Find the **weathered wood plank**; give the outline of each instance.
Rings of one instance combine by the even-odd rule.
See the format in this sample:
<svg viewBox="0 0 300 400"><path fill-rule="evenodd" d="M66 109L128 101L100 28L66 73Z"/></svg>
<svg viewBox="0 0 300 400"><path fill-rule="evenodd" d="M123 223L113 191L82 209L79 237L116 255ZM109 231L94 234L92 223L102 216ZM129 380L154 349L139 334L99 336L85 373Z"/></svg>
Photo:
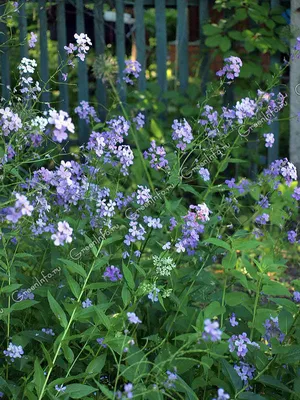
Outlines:
<svg viewBox="0 0 300 400"><path fill-rule="evenodd" d="M123 0L116 0L116 52L119 70L119 79L118 88L121 100L124 101L126 96L126 91L124 83L122 79L123 75L123 71L125 67L125 38L124 15L124 4Z"/></svg>
<svg viewBox="0 0 300 400"><path fill-rule="evenodd" d="M138 84L139 90L144 91L146 88L146 79L145 75L146 63L146 46L145 35L144 12L144 0L136 0L134 6L135 20L136 36L137 60L141 65L142 72L141 70L138 80Z"/></svg>
<svg viewBox="0 0 300 400"><path fill-rule="evenodd" d="M205 45L205 36L203 32L203 25L208 22L209 18L209 4L208 0L199 0L199 29L200 47L201 63L200 68L201 90L202 95L205 95L208 80L209 76L209 55L208 50Z"/></svg>
<svg viewBox="0 0 300 400"><path fill-rule="evenodd" d="M40 47L40 72L42 93L40 98L42 103L42 109L46 109L46 105L50 100L49 83L48 85L49 79L49 70L48 51L47 28L46 0L39 0L38 3L39 27L39 31L40 41L39 39Z"/></svg>
<svg viewBox="0 0 300 400"><path fill-rule="evenodd" d="M19 31L20 45L21 43L20 52L21 58L25 57L28 58L28 51L27 30L27 26L26 5L26 0L20 0L19 3L19 13L18 17Z"/></svg>
<svg viewBox="0 0 300 400"><path fill-rule="evenodd" d="M88 85L88 80L86 58L84 61L78 60L78 103L84 100L87 101L89 100ZM76 0L76 30L78 34L85 33L84 8L83 0ZM79 120L79 145L83 144L88 138L86 124L84 120Z"/></svg>
<svg viewBox="0 0 300 400"><path fill-rule="evenodd" d="M64 81L62 73L67 74L67 67L62 67L66 63L67 57L66 52L64 48L67 44L66 31L66 21L65 4L65 0L58 0L57 9L57 26L58 44L59 58L58 63L60 68L62 66L61 72L59 75L59 79L60 101L61 99L60 108L65 111L69 111L69 101L68 84Z"/></svg>
<svg viewBox="0 0 300 400"><path fill-rule="evenodd" d="M9 52L9 46L6 45L8 39L7 30L7 26L5 20L5 16L0 23L0 33L1 31L0 39L1 49L0 53L1 63L1 89L2 97L9 100L10 94L9 88L10 86L10 75ZM5 8L6 8L5 4L0 4L0 20L5 13Z"/></svg>
<svg viewBox="0 0 300 400"><path fill-rule="evenodd" d="M103 10L104 0L95 0L94 17L95 46L95 52L97 56L104 55L105 49L105 38L104 21ZM106 113L106 91L105 86L99 78L96 83L96 96L98 103L98 110L101 120L105 119Z"/></svg>
<svg viewBox="0 0 300 400"><path fill-rule="evenodd" d="M188 69L188 21L187 14L188 10L187 5L187 0L177 0L177 10L178 14L177 19L177 56L178 70L180 89L183 93L187 89L189 72Z"/></svg>
<svg viewBox="0 0 300 400"><path fill-rule="evenodd" d="M155 6L156 10L155 14L156 30L156 53L157 67L158 83L161 89L161 93L167 90L167 38L166 15L165 0L155 0Z"/></svg>

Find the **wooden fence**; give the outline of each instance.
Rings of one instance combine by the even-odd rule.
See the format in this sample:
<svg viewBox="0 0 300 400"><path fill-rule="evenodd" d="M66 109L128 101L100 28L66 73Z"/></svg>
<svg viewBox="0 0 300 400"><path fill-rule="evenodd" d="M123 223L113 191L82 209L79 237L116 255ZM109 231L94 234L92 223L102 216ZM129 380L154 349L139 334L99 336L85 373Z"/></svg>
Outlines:
<svg viewBox="0 0 300 400"><path fill-rule="evenodd" d="M155 7L157 80L162 92L167 89L167 48L166 7L177 7L177 39L176 44L179 88L182 93L187 89L189 74L188 47L189 43L188 38L189 29L187 16L189 6L199 6L199 51L204 49L204 38L202 27L209 18L209 6L212 1L206 0L109 0L109 4L114 6L116 10L116 23L115 27L116 39L116 55L120 73L123 71L125 63L125 46L124 7L130 5L134 7L136 47L137 53L137 60L142 64L142 72L139 77L138 82L139 89L143 92L146 88L146 79L145 75L146 63L146 51L144 13L145 7ZM57 31L57 43L60 61L66 59L66 53L63 47L68 44L66 30L67 24L65 6L68 2L76 7L76 29L78 33L85 32L84 3L91 3L91 1L83 0L58 0L54 1L38 0L19 0L19 12L18 16L20 37L20 42L25 43L20 48L20 57L28 57L27 34L28 36L26 9L28 2L37 4L39 23L39 31L40 75L42 82L49 82L49 68L47 32L47 5L57 5L56 27ZM0 25L1 63L2 98L9 98L10 71L9 48L5 47L7 39L7 29L5 23L1 21ZM105 48L104 15L103 10L106 0L94 0L94 45L96 55L104 54ZM88 74L86 61L78 63L78 103L83 100L89 101ZM60 108L69 111L69 89L60 76L59 88L60 98ZM277 122L271 126L276 138L276 144L268 153L268 162L276 159L278 155L278 143L279 127ZM96 97L99 104L105 104L105 88L101 81L97 79L96 88ZM204 93L208 70L208 58L204 54L201 65L202 89ZM84 142L84 123L79 126L79 142ZM50 102L50 92L44 92L41 97L42 102ZM275 7L279 4L279 0L271 0L271 6ZM5 7L0 6L0 13L3 13Z"/></svg>

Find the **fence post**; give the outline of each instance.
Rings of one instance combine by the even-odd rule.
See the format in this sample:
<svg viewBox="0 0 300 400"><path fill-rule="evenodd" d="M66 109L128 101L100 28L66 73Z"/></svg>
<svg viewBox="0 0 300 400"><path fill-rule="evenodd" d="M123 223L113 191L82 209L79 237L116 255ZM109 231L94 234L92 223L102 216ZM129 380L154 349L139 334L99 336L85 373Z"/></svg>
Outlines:
<svg viewBox="0 0 300 400"><path fill-rule="evenodd" d="M27 26L26 5L26 0L20 0L19 3L19 15L18 20L20 36L20 45L21 43L20 51L21 59L24 57L28 58L28 51L27 30Z"/></svg>
<svg viewBox="0 0 300 400"><path fill-rule="evenodd" d="M47 23L46 4L46 0L38 0L39 27L40 39L40 72L41 80L43 84L42 89L41 99L42 103L42 109L46 109L46 105L50 100L50 95L48 82L49 80L48 57L47 33Z"/></svg>
<svg viewBox="0 0 300 400"><path fill-rule="evenodd" d="M209 57L208 50L205 45L205 37L203 31L203 25L208 22L209 18L209 5L208 0L199 0L199 32L200 52L200 56L202 53L200 69L201 89L201 94L205 95L208 79L209 71Z"/></svg>
<svg viewBox="0 0 300 400"><path fill-rule="evenodd" d="M180 90L181 92L185 92L188 86L188 77L189 73L188 66L188 23L187 14L188 10L187 5L187 0L177 0L177 52L178 67Z"/></svg>
<svg viewBox="0 0 300 400"><path fill-rule="evenodd" d="M89 101L88 90L88 86L87 69L86 58L84 61L78 60L78 104L82 101ZM76 30L78 34L85 33L84 11L84 7L83 0L76 0ZM82 145L86 140L88 135L85 134L87 130L87 126L84 120L79 119L79 144Z"/></svg>
<svg viewBox="0 0 300 400"><path fill-rule="evenodd" d="M273 121L270 126L270 132L272 132L273 133L275 138L275 142L271 148L268 148L268 164L269 164L275 160L278 159L279 153L279 121ZM271 65L273 65L277 63L280 64L280 56L278 52L277 53L271 56ZM277 7L281 4L279 0L271 0L271 7L272 9ZM272 90L276 97L279 93L279 87L277 86L272 89Z"/></svg>
<svg viewBox="0 0 300 400"><path fill-rule="evenodd" d="M126 89L123 80L122 81L123 75L123 71L125 67L125 38L124 15L124 4L123 0L116 0L116 52L119 70L119 79L118 88L121 100L124 101L126 97Z"/></svg>
<svg viewBox="0 0 300 400"><path fill-rule="evenodd" d="M135 0L134 8L135 18L136 36L137 60L141 65L142 70L139 76L138 81L139 90L143 91L146 89L145 66L146 68L146 46L145 35L144 12L144 0Z"/></svg>
<svg viewBox="0 0 300 400"><path fill-rule="evenodd" d="M67 58L65 49L63 47L67 45L66 30L66 25L65 4L65 0L58 0L57 9L57 25L58 45L59 57L60 57L58 65L60 66L66 63ZM60 107L65 111L69 111L69 103L68 86L63 79L62 73L67 73L67 68L63 67L59 76L59 84L60 98L61 102Z"/></svg>
<svg viewBox="0 0 300 400"><path fill-rule="evenodd" d="M94 13L94 21L95 43L95 50L96 56L104 55L105 51L105 36L104 23L103 8L104 0L95 0ZM101 120L104 120L106 115L106 90L104 85L101 79L97 79L96 84L96 96L98 103L98 110Z"/></svg>
<svg viewBox="0 0 300 400"><path fill-rule="evenodd" d="M166 74L167 70L167 38L166 15L165 0L155 0L155 6L156 38L157 43L156 44L157 73L158 77L158 83L160 87L162 95L167 89L167 78Z"/></svg>
<svg viewBox="0 0 300 400"><path fill-rule="evenodd" d="M4 15L6 7L1 1L0 6L0 30L1 34L0 37L0 41L1 73L1 83L2 87L1 89L2 93L2 97L8 100L10 96L10 89L9 91L10 83L10 77L9 54L9 46L5 45L8 39L7 34L7 26L5 20L1 21L3 15Z"/></svg>

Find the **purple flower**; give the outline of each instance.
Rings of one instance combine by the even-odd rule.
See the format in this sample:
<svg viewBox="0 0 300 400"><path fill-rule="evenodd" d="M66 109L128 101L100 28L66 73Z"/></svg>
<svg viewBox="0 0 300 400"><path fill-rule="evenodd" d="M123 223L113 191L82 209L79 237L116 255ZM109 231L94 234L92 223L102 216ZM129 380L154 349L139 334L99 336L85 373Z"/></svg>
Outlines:
<svg viewBox="0 0 300 400"><path fill-rule="evenodd" d="M210 179L210 174L208 170L208 169L202 167L201 169L200 167L199 173L203 180L205 181L209 181Z"/></svg>
<svg viewBox="0 0 300 400"><path fill-rule="evenodd" d="M130 221L129 226L130 224L130 227L128 232L129 233L125 235L125 238L124 243L128 246L130 246L131 243L134 243L139 240L145 240L144 234L146 233L146 232L143 226L137 222L135 221Z"/></svg>
<svg viewBox="0 0 300 400"><path fill-rule="evenodd" d="M91 40L90 39L86 34L82 33L79 36L77 33L73 35L76 40L76 42L77 46L71 43L70 42L69 46L63 46L66 51L68 55L73 54L77 49L77 53L76 56L82 61L84 61L85 57L86 54L92 44Z"/></svg>
<svg viewBox="0 0 300 400"><path fill-rule="evenodd" d="M191 143L193 139L192 130L191 126L188 123L185 119L181 122L180 123L177 119L173 121L172 129L173 129L172 135L172 139L179 142L176 145L176 147L182 150L185 150L187 144Z"/></svg>
<svg viewBox="0 0 300 400"><path fill-rule="evenodd" d="M144 216L144 221L147 225L149 227L155 229L160 229L162 228L162 224L161 223L160 218L156 218Z"/></svg>
<svg viewBox="0 0 300 400"><path fill-rule="evenodd" d="M162 246L162 249L165 250L169 250L171 247L171 242L167 242L166 244Z"/></svg>
<svg viewBox="0 0 300 400"><path fill-rule="evenodd" d="M64 393L67 387L65 385L64 387L62 383L59 387L59 385L55 385L55 389L58 393L62 392L60 393Z"/></svg>
<svg viewBox="0 0 300 400"><path fill-rule="evenodd" d="M82 308L88 308L92 306L93 306L92 302L88 297L86 300L82 302Z"/></svg>
<svg viewBox="0 0 300 400"><path fill-rule="evenodd" d="M127 314L128 320L130 323L137 324L142 322L137 316L134 312L128 312Z"/></svg>
<svg viewBox="0 0 300 400"><path fill-rule="evenodd" d="M26 290L25 289L21 289L17 294L17 301L30 300L34 300L34 294L30 292L30 289Z"/></svg>
<svg viewBox="0 0 300 400"><path fill-rule="evenodd" d="M275 138L273 133L267 133L263 135L265 138L265 147L270 148L272 147L275 142Z"/></svg>
<svg viewBox="0 0 300 400"><path fill-rule="evenodd" d="M66 221L62 221L64 222L58 222L58 225L57 232L52 235L51 238L54 242L55 247L56 246L62 246L66 243L71 243L72 241L72 236L73 230L70 226Z"/></svg>
<svg viewBox="0 0 300 400"><path fill-rule="evenodd" d="M155 287L148 295L147 297L153 302L157 302L158 300L158 294L160 291L161 290Z"/></svg>
<svg viewBox="0 0 300 400"><path fill-rule="evenodd" d="M164 382L164 386L167 388L174 388L175 386L175 382L178 378L178 376L175 368L175 372L167 371L166 372L167 376L167 380Z"/></svg>
<svg viewBox="0 0 300 400"><path fill-rule="evenodd" d="M165 149L161 146L157 146L155 140L151 141L151 146L148 150L143 153L145 159L151 158L150 159L150 164L151 168L158 170L162 168L164 168L168 166L168 161L165 159L166 153Z"/></svg>
<svg viewBox="0 0 300 400"><path fill-rule="evenodd" d="M4 108L6 109L1 108L0 111L0 124L1 130L4 136L7 136L11 133L19 132L17 131L22 128L22 122L18 115L18 114L13 113L9 107Z"/></svg>
<svg viewBox="0 0 300 400"><path fill-rule="evenodd" d="M300 187L296 187L294 190L294 191L292 195L292 197L296 199L298 202L300 199Z"/></svg>
<svg viewBox="0 0 300 400"><path fill-rule="evenodd" d="M215 342L221 340L222 331L219 329L219 325L218 321L211 321L210 319L206 319L204 322L204 331L202 335L202 338L207 341L210 341Z"/></svg>
<svg viewBox="0 0 300 400"><path fill-rule="evenodd" d="M132 383L128 383L124 385L124 393L126 397L124 398L129 399L133 398L133 392L132 394L133 389L133 385Z"/></svg>
<svg viewBox="0 0 300 400"><path fill-rule="evenodd" d="M235 313L232 313L229 320L230 320L230 323L232 327L234 327L238 325L238 321L237 323Z"/></svg>
<svg viewBox="0 0 300 400"><path fill-rule="evenodd" d="M11 208L6 209L7 214L6 217L7 220L16 223L22 216L26 215L27 216L31 216L34 208L33 207L29 202L26 196L25 196L18 193L15 194L16 200L14 207L9 207Z"/></svg>
<svg viewBox="0 0 300 400"><path fill-rule="evenodd" d="M49 112L49 116L48 120L49 124L54 125L53 136L53 140L59 143L60 143L68 138L68 132L70 133L74 133L75 128L73 123L67 112L61 110L58 112L55 110L51 109Z"/></svg>
<svg viewBox="0 0 300 400"><path fill-rule="evenodd" d="M99 345L104 348L107 348L107 345L103 343L105 339L103 338L97 338L96 340Z"/></svg>
<svg viewBox="0 0 300 400"><path fill-rule="evenodd" d="M54 334L53 329L49 328L42 328L42 332L48 335L55 336L55 332Z"/></svg>
<svg viewBox="0 0 300 400"><path fill-rule="evenodd" d="M270 319L267 319L264 324L265 330L265 334L263 337L270 346L270 342L271 338L276 338L278 339L280 343L282 343L285 337L285 335L281 330L279 326L278 317L271 317L270 315Z"/></svg>
<svg viewBox="0 0 300 400"><path fill-rule="evenodd" d="M296 181L297 179L297 172L296 168L293 164L289 162L287 158L286 158L279 160L275 160L275 161L271 163L268 169L264 170L264 175L270 176L273 177L281 176L284 178L287 185L290 185L292 181Z"/></svg>
<svg viewBox="0 0 300 400"><path fill-rule="evenodd" d="M247 345L249 345L254 346L259 348L259 345L255 342L251 342L246 333L244 333L237 336L238 335L232 335L232 337L228 340L229 346L229 351L232 352L237 351L237 355L240 357L245 357L248 351L248 349Z"/></svg>
<svg viewBox="0 0 300 400"><path fill-rule="evenodd" d="M37 35L33 32L30 33L30 38L28 42L28 44L30 48L34 48L37 41Z"/></svg>
<svg viewBox="0 0 300 400"><path fill-rule="evenodd" d="M132 75L134 78L138 78L139 77L139 73L142 71L141 66L141 64L137 61L130 60L126 60L125 63L126 66L123 72L124 75L123 80L127 83L131 85L133 85L133 80L131 79Z"/></svg>
<svg viewBox="0 0 300 400"><path fill-rule="evenodd" d="M261 207L266 209L269 208L270 204L268 200L268 197L266 196L262 196L261 194L261 199L262 200L258 201L258 205Z"/></svg>
<svg viewBox="0 0 300 400"><path fill-rule="evenodd" d="M220 76L226 75L226 78L230 80L234 80L234 78L239 76L240 72L240 69L243 65L241 60L239 57L231 56L228 58L224 58L225 63L224 67L216 73L216 75L222 77Z"/></svg>
<svg viewBox="0 0 300 400"><path fill-rule="evenodd" d="M288 241L291 243L293 243L297 242L297 232L293 231L295 230L291 230L287 232Z"/></svg>
<svg viewBox="0 0 300 400"><path fill-rule="evenodd" d="M112 282L115 282L122 279L123 277L124 276L120 273L120 269L112 265L107 267L103 275L103 277L105 280L108 279Z"/></svg>
<svg viewBox="0 0 300 400"><path fill-rule="evenodd" d="M142 205L143 205L148 202L151 198L152 197L151 194L150 189L144 186L138 185L138 188L136 194L137 204Z"/></svg>
<svg viewBox="0 0 300 400"><path fill-rule="evenodd" d="M236 187L235 180L234 178L233 178L229 180L225 180L225 184L229 187L227 188L234 188Z"/></svg>
<svg viewBox="0 0 300 400"><path fill-rule="evenodd" d="M170 223L169 230L171 231L177 226L177 222L175 218L173 217L170 218Z"/></svg>
<svg viewBox="0 0 300 400"><path fill-rule="evenodd" d="M239 364L235 365L234 368L241 379L246 385L248 382L248 380L252 380L254 378L254 374L256 370L256 368L252 365L240 361Z"/></svg>
<svg viewBox="0 0 300 400"><path fill-rule="evenodd" d="M86 101L81 101L79 106L76 107L74 111L75 111L76 114L78 114L79 118L84 120L87 122L85 123L90 123L90 119L91 119L98 123L100 122L100 120L97 116L97 115L96 111L94 107L89 105L90 104Z"/></svg>
<svg viewBox="0 0 300 400"><path fill-rule="evenodd" d="M136 129L138 130L142 129L145 123L145 117L142 113L138 113L138 114L134 119L133 117L133 121L134 121L136 125Z"/></svg>
<svg viewBox="0 0 300 400"><path fill-rule="evenodd" d="M24 353L22 346L14 345L11 341L6 351L5 349L3 352L6 357L9 357L11 362L14 362L16 358L22 358L22 357Z"/></svg>
<svg viewBox="0 0 300 400"><path fill-rule="evenodd" d="M218 397L211 400L229 400L230 398L229 394L226 394L224 390L225 389L219 388L218 391Z"/></svg>
<svg viewBox="0 0 300 400"><path fill-rule="evenodd" d="M266 225L269 220L269 215L265 213L263 213L263 214L256 217L255 222L261 225Z"/></svg>
<svg viewBox="0 0 300 400"><path fill-rule="evenodd" d="M293 299L296 303L300 303L300 292L296 291L294 291L293 295Z"/></svg>

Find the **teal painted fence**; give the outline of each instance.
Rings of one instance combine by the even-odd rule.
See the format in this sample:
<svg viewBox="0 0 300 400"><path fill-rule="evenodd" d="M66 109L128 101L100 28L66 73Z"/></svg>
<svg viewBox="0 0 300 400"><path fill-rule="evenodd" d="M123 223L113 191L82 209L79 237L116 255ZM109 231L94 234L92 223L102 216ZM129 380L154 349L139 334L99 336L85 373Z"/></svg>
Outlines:
<svg viewBox="0 0 300 400"><path fill-rule="evenodd" d="M107 2L106 0L94 0L93 20L95 37L94 44L97 56L105 53L104 5L108 3L115 6L116 14L115 36L116 40L116 54L119 71L119 79L118 88L122 101L126 100L126 89L123 83L121 74L125 65L125 36L124 11L126 6L134 6L134 32L137 55L137 60L143 65L138 84L140 91L147 90L146 71L146 37L144 15L144 7L155 7L157 80L161 90L161 95L168 89L167 72L167 63L168 53L166 17L166 7L177 7L176 62L176 68L180 90L183 94L188 87L189 71L188 49L189 37L188 6L199 6L199 50L201 57L200 73L202 90L205 93L210 63L208 51L205 51L205 39L202 28L209 18L209 7L212 3L208 0L116 0ZM87 0L59 0L48 2L44 0L19 0L18 19L21 45L20 50L20 57L28 57L27 37L28 33L26 13L26 9L30 4L35 3L39 21L39 31L40 77L45 90L41 99L44 108L51 99L50 85L47 39L48 30L47 5L57 5L56 29L57 27L58 66L63 65L66 59L66 53L63 47L67 45L67 24L65 7L68 2L76 7L76 29L78 33L85 32L85 3L92 3ZM9 48L5 46L8 33L5 21L0 22L0 37L1 51L0 55L1 75L1 94L4 99L9 99L10 93L9 89L11 76ZM83 100L89 101L88 72L86 61L78 63L78 84L76 88L78 103ZM69 98L71 90L60 74L59 79L59 107L65 111L69 111ZM105 87L101 80L96 81L96 95L100 117L105 119L106 92ZM275 140L276 145L267 151L269 163L278 157L278 140ZM79 142L83 143L87 138L86 124L82 121L79 126ZM278 139L279 131L279 124L275 122L272 126L272 131ZM4 13L6 1L0 0L0 17ZM279 0L270 0L271 7L275 7L279 4ZM278 56L274 56L273 62L278 61ZM67 69L63 69L62 73L67 73Z"/></svg>

